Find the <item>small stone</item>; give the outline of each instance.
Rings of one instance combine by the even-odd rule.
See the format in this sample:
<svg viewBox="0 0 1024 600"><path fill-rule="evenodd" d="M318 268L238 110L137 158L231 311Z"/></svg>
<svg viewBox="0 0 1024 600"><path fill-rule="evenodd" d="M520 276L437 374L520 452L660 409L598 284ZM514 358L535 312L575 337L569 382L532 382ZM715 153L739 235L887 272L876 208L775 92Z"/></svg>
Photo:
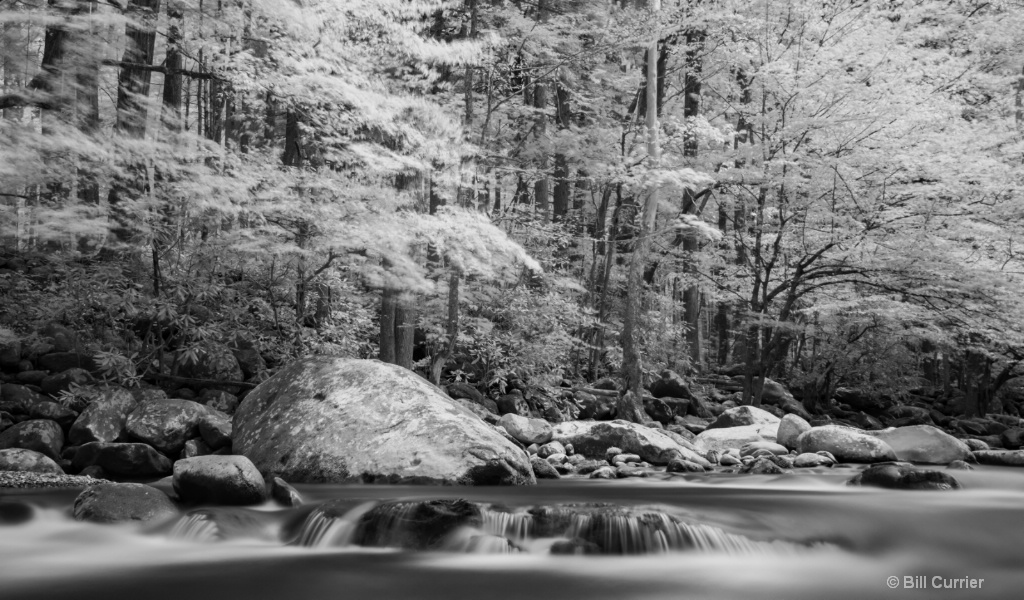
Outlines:
<svg viewBox="0 0 1024 600"><path fill-rule="evenodd" d="M619 454L615 456L609 461L614 465L617 464L640 463L642 459L639 455L633 454Z"/></svg>
<svg viewBox="0 0 1024 600"><path fill-rule="evenodd" d="M270 485L270 497L280 504L287 507L297 507L303 505L303 500L301 494L292 486L279 477L272 477Z"/></svg>
<svg viewBox="0 0 1024 600"><path fill-rule="evenodd" d="M614 462L612 460L615 456L623 454L622 448L614 447L609 447L605 453L605 457L608 462Z"/></svg>
<svg viewBox="0 0 1024 600"><path fill-rule="evenodd" d="M915 490L952 490L961 489L961 484L949 474L943 472L931 470L917 470L912 466L897 464L882 464L871 466L848 481L847 484L853 486L871 486L896 489Z"/></svg>
<svg viewBox="0 0 1024 600"><path fill-rule="evenodd" d="M571 456L575 455L575 451L574 446L570 443L566 444L564 445L565 453L566 454L571 457Z"/></svg>
<svg viewBox="0 0 1024 600"><path fill-rule="evenodd" d="M525 444L546 444L551 440L553 432L550 424L546 421L511 413L505 413L498 421L498 425L504 427L512 437Z"/></svg>
<svg viewBox="0 0 1024 600"><path fill-rule="evenodd" d="M649 472L645 469L636 466L625 464L620 464L616 469L616 474L618 478L640 477L643 478L649 476Z"/></svg>
<svg viewBox="0 0 1024 600"><path fill-rule="evenodd" d="M683 472L704 473L705 471L704 467L682 459L673 459L666 467L667 472Z"/></svg>
<svg viewBox="0 0 1024 600"><path fill-rule="evenodd" d="M192 458L198 456L203 456L212 454L213 450L202 438L196 438L187 441L182 451L181 458Z"/></svg>
<svg viewBox="0 0 1024 600"><path fill-rule="evenodd" d="M539 449L540 447L536 444L530 444L526 449L527 452L531 455L536 455L539 453Z"/></svg>
<svg viewBox="0 0 1024 600"><path fill-rule="evenodd" d="M957 460L950 463L947 468L951 470L974 470L974 467L962 460Z"/></svg>
<svg viewBox="0 0 1024 600"><path fill-rule="evenodd" d="M170 519L179 513L169 498L161 491L151 486L135 483L100 483L89 487L78 496L74 503L73 513L76 520L104 523L113 523L127 521L149 521Z"/></svg>
<svg viewBox="0 0 1024 600"><path fill-rule="evenodd" d="M560 475L552 464L545 460L537 458L535 458L530 462L533 468L534 474L537 479L559 479Z"/></svg>
<svg viewBox="0 0 1024 600"><path fill-rule="evenodd" d="M785 471L766 457L762 457L755 460L743 469L744 472L749 474L770 475L782 474Z"/></svg>
<svg viewBox="0 0 1024 600"><path fill-rule="evenodd" d="M564 446L559 441L553 441L545 444L539 448L537 455L541 458L547 458L554 454L567 454Z"/></svg>
<svg viewBox="0 0 1024 600"><path fill-rule="evenodd" d="M618 476L616 469L610 466L603 466L591 472L589 477L593 479L616 479Z"/></svg>
<svg viewBox="0 0 1024 600"><path fill-rule="evenodd" d="M203 440L210 448L214 450L225 447L230 445L232 440L232 422L229 416L213 409L208 408L206 414L199 419L199 432Z"/></svg>
<svg viewBox="0 0 1024 600"><path fill-rule="evenodd" d="M719 463L722 466L734 466L742 464L740 459L735 456L731 454L724 454L720 456Z"/></svg>

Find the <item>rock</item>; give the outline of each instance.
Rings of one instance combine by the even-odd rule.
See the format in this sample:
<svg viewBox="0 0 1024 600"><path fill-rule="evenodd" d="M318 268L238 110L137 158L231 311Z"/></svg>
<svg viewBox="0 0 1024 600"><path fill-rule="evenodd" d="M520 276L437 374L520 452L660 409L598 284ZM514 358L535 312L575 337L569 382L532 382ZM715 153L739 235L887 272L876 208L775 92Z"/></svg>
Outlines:
<svg viewBox="0 0 1024 600"><path fill-rule="evenodd" d="M534 474L537 479L560 479L560 475L552 464L547 461L540 458L535 458L531 460L531 464Z"/></svg>
<svg viewBox="0 0 1024 600"><path fill-rule="evenodd" d="M207 456L213 453L213 449L201 438L195 438L185 442L185 447L181 449L181 458L194 458L197 456Z"/></svg>
<svg viewBox="0 0 1024 600"><path fill-rule="evenodd" d="M67 431L79 416L77 412L63 406L56 402L46 400L32 405L29 409L26 415L32 419L50 420L55 422L60 426L62 430Z"/></svg>
<svg viewBox="0 0 1024 600"><path fill-rule="evenodd" d="M205 443L213 450L217 450L231 445L233 427L231 419L228 415L212 409L207 409L206 413L200 418L198 427L200 435Z"/></svg>
<svg viewBox="0 0 1024 600"><path fill-rule="evenodd" d="M22 357L22 352L21 341L14 332L9 329L4 328L0 328L0 370L9 371L13 372L17 369Z"/></svg>
<svg viewBox="0 0 1024 600"><path fill-rule="evenodd" d="M63 447L65 438L61 428L55 421L37 419L33 419L16 424L0 433L0 449L17 448L32 450L41 453L55 461L60 461L60 452Z"/></svg>
<svg viewBox="0 0 1024 600"><path fill-rule="evenodd" d="M692 398L692 394L684 379L677 373L671 370L666 370L661 372L660 379L652 383L650 387L651 394L656 398L670 397L688 399Z"/></svg>
<svg viewBox="0 0 1024 600"><path fill-rule="evenodd" d="M943 472L931 470L917 470L912 467L894 464L873 465L848 481L846 485L857 486L869 486L908 490L950 490L963 488L959 482L949 474Z"/></svg>
<svg viewBox="0 0 1024 600"><path fill-rule="evenodd" d="M1020 449L1023 444L1024 446L1024 428L1015 427L1017 428L1009 428L999 434L1005 448L1011 450L1015 450Z"/></svg>
<svg viewBox="0 0 1024 600"><path fill-rule="evenodd" d="M0 410L13 414L22 415L29 415L34 405L43 402L47 402L53 400L46 396L29 388L22 385L14 384L3 384L0 388Z"/></svg>
<svg viewBox="0 0 1024 600"><path fill-rule="evenodd" d="M464 382L456 382L447 386L446 391L451 398L458 399L466 399L481 405L485 398L483 394L473 386Z"/></svg>
<svg viewBox="0 0 1024 600"><path fill-rule="evenodd" d="M554 441L545 444L538 448L537 454L539 458L543 458L545 459L554 454L566 454L566 447L560 442Z"/></svg>
<svg viewBox="0 0 1024 600"><path fill-rule="evenodd" d="M201 456L179 460L173 464L173 486L176 493L183 501L194 503L209 503L225 505L246 505L263 503L267 498L265 481L256 466L245 456Z"/></svg>
<svg viewBox="0 0 1024 600"><path fill-rule="evenodd" d="M528 404L523 396L521 391L513 389L510 393L502 396L497 400L496 405L498 409L498 414L502 415L511 414L526 417L530 417L530 409Z"/></svg>
<svg viewBox="0 0 1024 600"><path fill-rule="evenodd" d="M506 429L511 436L524 444L545 444L552 439L552 426L547 422L541 419L526 417L512 413L505 413L498 421L498 425Z"/></svg>
<svg viewBox="0 0 1024 600"><path fill-rule="evenodd" d="M545 460L556 467L566 462L567 456L563 453L556 453L548 456Z"/></svg>
<svg viewBox="0 0 1024 600"><path fill-rule="evenodd" d="M19 448L0 449L0 471L10 471L44 473L63 474L64 472L56 462L42 453L31 450Z"/></svg>
<svg viewBox="0 0 1024 600"><path fill-rule="evenodd" d="M624 464L620 464L615 467L616 477L621 478L639 477L642 478L649 477L650 473L649 471L642 467L637 465Z"/></svg>
<svg viewBox="0 0 1024 600"><path fill-rule="evenodd" d="M753 461L742 469L742 472L749 474L762 475L772 475L784 473L783 469L767 458L761 457Z"/></svg>
<svg viewBox="0 0 1024 600"><path fill-rule="evenodd" d="M294 362L249 393L234 416L233 451L248 457L265 474L300 483L387 482L418 482L440 484L531 484L535 482L527 454L480 419L467 418L467 411L416 374L400 367L375 361L322 356Z"/></svg>
<svg viewBox="0 0 1024 600"><path fill-rule="evenodd" d="M893 399L884 396L868 394L858 390L840 387L836 389L834 396L835 400L840 403L849 405L853 410L862 411L875 416L879 416L894 405Z"/></svg>
<svg viewBox="0 0 1024 600"><path fill-rule="evenodd" d="M741 456L753 455L757 452L766 452L773 455L785 455L789 453L788 449L780 444L766 441L759 441L745 444L740 448L740 452Z"/></svg>
<svg viewBox="0 0 1024 600"><path fill-rule="evenodd" d="M782 418L779 424L777 436L777 442L788 449L795 449L797 446L797 440L800 435L811 428L811 425L802 417L792 414L788 414Z"/></svg>
<svg viewBox="0 0 1024 600"><path fill-rule="evenodd" d="M982 450L989 450L990 446L985 442L981 440L975 439L966 439L964 441L968 447L972 452Z"/></svg>
<svg viewBox="0 0 1024 600"><path fill-rule="evenodd" d="M962 460L957 460L952 462L946 467L951 470L974 470L974 467Z"/></svg>
<svg viewBox="0 0 1024 600"><path fill-rule="evenodd" d="M28 385L40 385L48 377L48 373L44 371L28 370L30 371L21 371L16 376L16 380L19 384Z"/></svg>
<svg viewBox="0 0 1024 600"><path fill-rule="evenodd" d="M81 368L73 368L62 372L44 377L41 382L41 387L43 392L52 396L56 397L62 392L70 390L72 385L85 385L93 383L94 379L90 372Z"/></svg>
<svg viewBox="0 0 1024 600"><path fill-rule="evenodd" d="M91 442L112 442L122 438L125 433L125 424L128 414L136 408L137 404L132 394L122 388L110 388L85 408L71 427L68 436L69 444L79 445Z"/></svg>
<svg viewBox="0 0 1024 600"><path fill-rule="evenodd" d="M608 462L614 465L621 463L622 464L638 463L643 462L642 458L636 454L626 454L624 453L613 456ZM675 461L680 459L671 459Z"/></svg>
<svg viewBox="0 0 1024 600"><path fill-rule="evenodd" d="M593 383L591 387L598 390L602 390L620 392L621 390L618 382L614 379L608 377L602 378Z"/></svg>
<svg viewBox="0 0 1024 600"><path fill-rule="evenodd" d="M163 521L177 516L178 512L171 500L161 491L151 486L135 483L100 483L89 487L75 499L73 512L75 520L105 523L113 523L127 521Z"/></svg>
<svg viewBox="0 0 1024 600"><path fill-rule="evenodd" d="M618 473L615 467L607 466L602 466L589 473L589 478L594 479L618 479Z"/></svg>
<svg viewBox="0 0 1024 600"><path fill-rule="evenodd" d="M297 507L303 505L303 500L301 495L296 489L279 477L272 477L270 484L270 495L273 500L286 507Z"/></svg>
<svg viewBox="0 0 1024 600"><path fill-rule="evenodd" d="M798 437L798 449L800 453L826 451L830 453L840 462L870 463L896 460L895 452L888 444L860 430L834 425L827 425L812 428Z"/></svg>
<svg viewBox="0 0 1024 600"><path fill-rule="evenodd" d="M601 547L597 544L577 537L569 540L556 540L550 547L549 551L551 555L594 555L602 553Z"/></svg>
<svg viewBox="0 0 1024 600"><path fill-rule="evenodd" d="M890 418L889 425L894 427L898 426L917 425L922 424L933 425L929 409L908 405L898 405L887 410L884 416Z"/></svg>
<svg viewBox="0 0 1024 600"><path fill-rule="evenodd" d="M223 344L212 342L204 342L196 351L194 360L179 359L179 374L185 377L201 380L206 380L220 382L239 382L244 380L244 375L237 359L229 347ZM206 388L220 389L235 394L241 391L239 387L223 383L217 384L201 384Z"/></svg>
<svg viewBox="0 0 1024 600"><path fill-rule="evenodd" d="M604 457L606 451L611 447L620 448L621 452L638 454L645 461L658 465L665 465L674 458L682 458L706 467L712 466L690 445L683 445L661 431L622 420L608 421L572 421L559 424L553 428L553 439L566 444L572 444L576 452L589 457Z"/></svg>
<svg viewBox="0 0 1024 600"><path fill-rule="evenodd" d="M229 346L241 370L243 376L247 381L258 376L267 370L267 364L259 350L258 342L247 335L242 333L237 333L231 341Z"/></svg>
<svg viewBox="0 0 1024 600"><path fill-rule="evenodd" d="M742 464L741 460L737 456L730 454L721 454L719 460L719 464L722 466L734 466Z"/></svg>
<svg viewBox="0 0 1024 600"><path fill-rule="evenodd" d="M1004 466L1024 467L1024 450L1008 451L986 450L984 451L976 451L973 453L978 462L982 464Z"/></svg>
<svg viewBox="0 0 1024 600"><path fill-rule="evenodd" d="M762 387L762 403L767 405L778 406L782 406L790 402L796 402L795 399L788 389L782 384L769 378L765 378Z"/></svg>
<svg viewBox="0 0 1024 600"><path fill-rule="evenodd" d="M172 472L172 462L165 456L146 444L136 443L120 443L90 442L79 447L72 461L73 468L78 471L97 464L110 474L126 477L145 477L166 475Z"/></svg>
<svg viewBox="0 0 1024 600"><path fill-rule="evenodd" d="M728 409L721 414L715 421L708 425L706 430L756 425L759 426L778 426L780 422L779 418L760 408L749 406L739 406L737 407Z"/></svg>
<svg viewBox="0 0 1024 600"><path fill-rule="evenodd" d="M230 416L234 414L239 404L239 399L235 395L222 390L208 389L204 389L199 397L199 402L209 408L223 413Z"/></svg>
<svg viewBox="0 0 1024 600"><path fill-rule="evenodd" d="M821 454L813 453L803 453L796 456L793 465L798 468L810 468L822 466L830 467L835 464L835 461Z"/></svg>
<svg viewBox="0 0 1024 600"><path fill-rule="evenodd" d="M643 403L645 412L655 421L664 425L670 424L677 413L665 402L657 398L651 398L645 397Z"/></svg>
<svg viewBox="0 0 1024 600"><path fill-rule="evenodd" d="M623 449L613 446L607 448L604 455L605 460L610 463L612 462L615 456L623 454Z"/></svg>
<svg viewBox="0 0 1024 600"><path fill-rule="evenodd" d="M207 411L203 406L193 401L177 399L145 402L138 405L128 416L125 423L125 429L130 436L150 445L169 456L178 456L187 440L198 436L199 423Z"/></svg>
<svg viewBox="0 0 1024 600"><path fill-rule="evenodd" d="M32 520L35 514L36 510L31 504L20 502L0 501L0 526L6 526L21 525Z"/></svg>
<svg viewBox="0 0 1024 600"><path fill-rule="evenodd" d="M666 472L686 472L703 473L707 470L702 466L687 460L679 459L673 459L666 467Z"/></svg>
<svg viewBox="0 0 1024 600"><path fill-rule="evenodd" d="M481 528L483 520L479 505L461 499L451 500L446 499L417 502L397 502L380 504L360 517L353 542L357 545L373 547L387 547L417 550L431 550L440 548L453 532L465 528Z"/></svg>
<svg viewBox="0 0 1024 600"><path fill-rule="evenodd" d="M74 352L53 352L40 356L37 361L39 367L52 373L61 373L71 369L80 368L96 374L99 370L99 365L92 356L81 354Z"/></svg>
<svg viewBox="0 0 1024 600"><path fill-rule="evenodd" d="M574 392L574 399L580 407L578 419L611 420L616 416L617 408L617 396L609 396L603 395L599 396L580 391Z"/></svg>
<svg viewBox="0 0 1024 600"><path fill-rule="evenodd" d="M894 450L897 459L903 461L936 464L947 464L955 460L966 460L970 455L970 448L964 443L950 435L930 425L916 425L874 432L870 433L887 444Z"/></svg>
<svg viewBox="0 0 1024 600"><path fill-rule="evenodd" d="M755 442L775 442L776 438L777 424L768 424L764 425L752 425L724 428L708 429L697 435L694 441L694 446L703 452L712 450L722 452L730 448L738 448L748 443Z"/></svg>

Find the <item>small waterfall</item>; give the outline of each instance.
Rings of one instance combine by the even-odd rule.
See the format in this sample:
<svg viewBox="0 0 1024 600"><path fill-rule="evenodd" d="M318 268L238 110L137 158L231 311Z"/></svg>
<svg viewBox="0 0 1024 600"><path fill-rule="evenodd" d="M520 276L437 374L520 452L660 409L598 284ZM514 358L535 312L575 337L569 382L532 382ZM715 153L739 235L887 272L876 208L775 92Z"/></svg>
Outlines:
<svg viewBox="0 0 1024 600"><path fill-rule="evenodd" d="M481 507L474 503L460 499L411 502L396 502L378 505L361 517L355 540L359 545L375 547L389 547L420 550L443 548L449 536L464 527L480 528L483 523Z"/></svg>
<svg viewBox="0 0 1024 600"><path fill-rule="evenodd" d="M180 518L170 532L170 538L206 543L218 541L222 539L219 528L208 513L202 512L194 512Z"/></svg>
<svg viewBox="0 0 1024 600"><path fill-rule="evenodd" d="M482 510L482 528L485 532L513 540L524 540L529 538L532 533L534 521L533 515L527 512L509 512L496 510L492 508L486 508Z"/></svg>
<svg viewBox="0 0 1024 600"><path fill-rule="evenodd" d="M327 506L321 507L309 514L302 526L296 544L301 546L319 548L349 546L352 542L360 521L363 516L378 504L374 501L370 501L358 505L338 516L335 507Z"/></svg>

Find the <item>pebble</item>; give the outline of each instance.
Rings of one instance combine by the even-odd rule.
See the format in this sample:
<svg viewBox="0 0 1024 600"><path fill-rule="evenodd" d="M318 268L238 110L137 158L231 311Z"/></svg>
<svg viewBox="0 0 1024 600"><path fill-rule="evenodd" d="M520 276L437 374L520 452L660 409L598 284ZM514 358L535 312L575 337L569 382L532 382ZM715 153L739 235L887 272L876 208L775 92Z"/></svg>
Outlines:
<svg viewBox="0 0 1024 600"><path fill-rule="evenodd" d="M0 488L30 489L47 488L69 488L84 487L100 482L91 477L25 472L0 471Z"/></svg>

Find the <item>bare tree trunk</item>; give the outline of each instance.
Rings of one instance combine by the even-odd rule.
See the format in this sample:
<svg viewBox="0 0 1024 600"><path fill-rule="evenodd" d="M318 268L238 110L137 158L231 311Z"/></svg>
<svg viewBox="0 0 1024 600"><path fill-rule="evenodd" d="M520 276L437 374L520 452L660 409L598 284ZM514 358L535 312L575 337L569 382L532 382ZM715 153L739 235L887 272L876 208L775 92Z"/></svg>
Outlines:
<svg viewBox="0 0 1024 600"><path fill-rule="evenodd" d="M379 359L385 363L394 364L396 360L396 329L395 325L398 293L396 290L385 288L382 292L379 337Z"/></svg>
<svg viewBox="0 0 1024 600"><path fill-rule="evenodd" d="M414 335L416 324L416 311L409 301L400 302L396 305L395 314L395 364L409 370L413 368Z"/></svg>
<svg viewBox="0 0 1024 600"><path fill-rule="evenodd" d="M460 275L456 273L452 273L449 278L448 303L448 311L446 325L446 341L443 349L432 357L430 368L430 381L436 385L440 385L440 380L444 367L451 358L456 347L459 324L459 297Z"/></svg>

